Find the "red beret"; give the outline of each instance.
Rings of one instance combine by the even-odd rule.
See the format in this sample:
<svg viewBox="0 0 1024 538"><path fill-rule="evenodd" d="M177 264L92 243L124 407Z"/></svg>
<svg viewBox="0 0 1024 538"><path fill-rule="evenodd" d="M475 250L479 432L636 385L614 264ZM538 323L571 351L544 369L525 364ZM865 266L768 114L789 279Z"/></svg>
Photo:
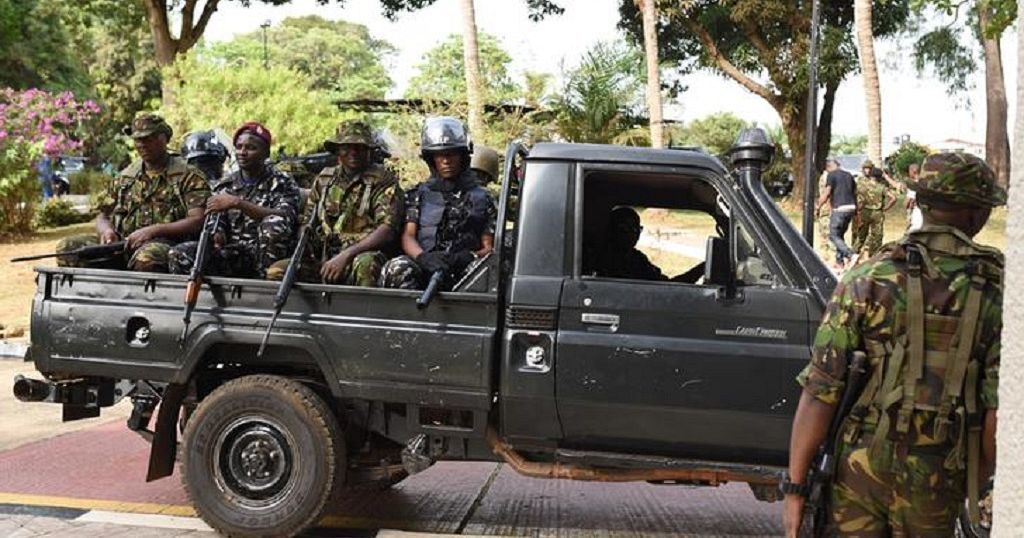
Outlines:
<svg viewBox="0 0 1024 538"><path fill-rule="evenodd" d="M250 134L265 141L269 149L270 145L271 147L272 137L271 132L261 124L257 122L246 122L235 131L232 142L236 144L238 139L242 134L246 133Z"/></svg>

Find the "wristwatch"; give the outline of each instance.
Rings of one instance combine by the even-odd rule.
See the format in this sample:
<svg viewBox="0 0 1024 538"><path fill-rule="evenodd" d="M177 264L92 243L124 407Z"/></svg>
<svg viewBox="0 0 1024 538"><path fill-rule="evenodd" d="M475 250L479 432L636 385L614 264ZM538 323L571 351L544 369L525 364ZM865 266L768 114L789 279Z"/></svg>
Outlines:
<svg viewBox="0 0 1024 538"><path fill-rule="evenodd" d="M794 494L803 497L807 497L810 489L806 483L793 483L787 473L783 478L779 485L780 492L784 495L789 495Z"/></svg>

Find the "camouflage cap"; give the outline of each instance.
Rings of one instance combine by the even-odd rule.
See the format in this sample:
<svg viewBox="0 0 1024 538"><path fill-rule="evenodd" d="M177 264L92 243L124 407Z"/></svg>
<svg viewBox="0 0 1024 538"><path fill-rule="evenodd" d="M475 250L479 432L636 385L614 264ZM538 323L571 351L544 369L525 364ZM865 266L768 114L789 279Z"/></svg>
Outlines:
<svg viewBox="0 0 1024 538"><path fill-rule="evenodd" d="M359 144L369 146L374 146L374 139L372 129L365 122L354 120L339 122L334 138L325 141L323 146L332 151L336 151L337 147L344 144Z"/></svg>
<svg viewBox="0 0 1024 538"><path fill-rule="evenodd" d="M172 129L161 116L154 114L141 114L134 119L131 125L124 128L124 133L134 139L140 139L158 133L165 133L169 140L173 134Z"/></svg>
<svg viewBox="0 0 1024 538"><path fill-rule="evenodd" d="M866 160L862 162L861 166L862 170L864 168L874 168L874 164L872 160L868 159L866 159Z"/></svg>
<svg viewBox="0 0 1024 538"><path fill-rule="evenodd" d="M1004 205L1007 200L1007 191L998 185L993 170L980 158L974 155L960 152L942 152L928 155L921 165L917 181L908 181L908 187L916 191L918 200L924 201L930 199L960 205L980 207L994 207Z"/></svg>

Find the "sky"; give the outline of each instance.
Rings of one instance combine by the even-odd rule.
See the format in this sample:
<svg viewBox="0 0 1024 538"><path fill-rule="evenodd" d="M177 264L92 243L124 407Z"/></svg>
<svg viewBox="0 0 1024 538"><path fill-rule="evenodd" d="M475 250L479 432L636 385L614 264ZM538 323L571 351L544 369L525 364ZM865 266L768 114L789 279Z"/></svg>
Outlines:
<svg viewBox="0 0 1024 538"><path fill-rule="evenodd" d="M395 22L383 17L378 0L348 0L343 7L335 4L320 6L313 0L298 0L276 8L256 2L248 9L235 2L222 3L204 36L210 41L228 40L235 34L256 31L266 19L275 24L287 17L316 14L329 19L340 19L366 25L373 36L391 42L399 52L388 61L395 85L390 95L400 97L425 53L453 33L461 33L461 14L458 0L438 0L434 5L416 12L400 14ZM536 23L529 20L525 0L475 0L477 30L495 35L513 58L512 75L521 82L524 70L556 74L572 64L596 42L622 39L622 33L617 29L619 0L559 0L566 13ZM984 78L980 72L967 99L947 96L943 83L915 72L905 43L883 41L877 42L883 106L883 152L892 151L894 137L908 134L913 141L930 143L953 138L983 143L985 130ZM777 113L764 101L725 77L703 72L685 76L680 80L689 88L665 109L665 118L685 122L717 112L729 111L762 125L779 125ZM847 79L837 93L833 131L837 135L858 135L866 132L863 80L858 76ZM1011 123L1015 115L1016 34L1008 31L1003 40L1003 62L1008 84Z"/></svg>

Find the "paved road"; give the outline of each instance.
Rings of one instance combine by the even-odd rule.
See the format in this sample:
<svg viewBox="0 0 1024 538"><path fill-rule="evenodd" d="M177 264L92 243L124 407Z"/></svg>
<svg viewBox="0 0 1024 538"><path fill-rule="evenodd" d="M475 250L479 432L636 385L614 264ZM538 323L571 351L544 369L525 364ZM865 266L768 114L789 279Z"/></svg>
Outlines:
<svg viewBox="0 0 1024 538"><path fill-rule="evenodd" d="M769 536L781 534L779 504L758 503L744 484L729 484L716 488L592 483L522 478L501 463L441 463L387 491L357 494L343 500L311 535L320 536L379 536L393 538L416 536L402 533L557 537L610 536ZM208 528L196 519L176 475L150 484L144 481L148 444L123 426L124 409L86 423L59 425L60 408L47 404L18 404L10 397L10 376L27 365L4 360L0 365L0 448L0 498L0 536L208 536Z"/></svg>

